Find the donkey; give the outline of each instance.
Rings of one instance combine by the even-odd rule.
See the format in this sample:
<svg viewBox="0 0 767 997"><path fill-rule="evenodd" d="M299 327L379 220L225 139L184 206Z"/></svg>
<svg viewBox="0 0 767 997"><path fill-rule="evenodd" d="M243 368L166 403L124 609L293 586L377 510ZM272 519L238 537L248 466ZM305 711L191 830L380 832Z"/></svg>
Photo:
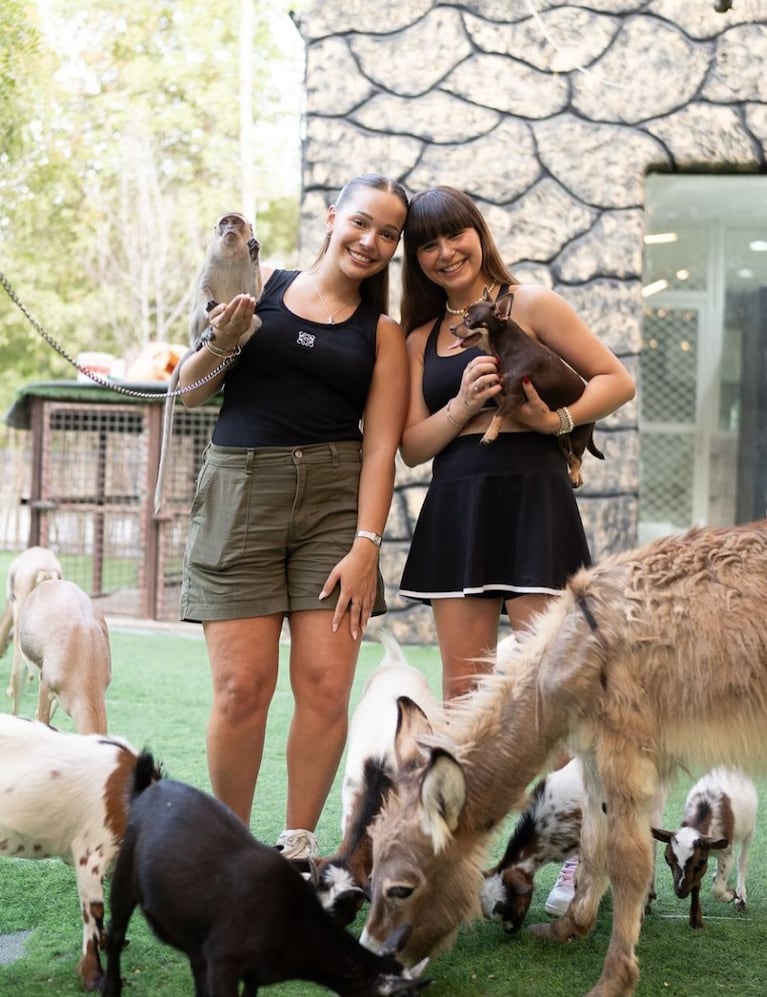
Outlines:
<svg viewBox="0 0 767 997"><path fill-rule="evenodd" d="M609 883L613 898L612 932L600 978L588 997L631 997L638 982L637 944L646 894L653 875L652 805L655 795L680 766L704 770L722 762L750 770L767 764L767 520L729 528L697 528L606 559L601 564L579 571L525 635L499 652L495 672L485 676L473 693L449 706L443 733L429 735L425 724L419 747L402 746L395 786L372 829L373 861L371 906L363 934L364 943L376 949L395 927L413 926L401 959L410 963L451 943L461 922L477 914L481 869L488 840L523 787L548 765L554 752L564 747L582 759L586 802L583 811L580 864L574 900L561 918L529 929L539 936L562 942L587 935L594 927L601 898Z"/></svg>

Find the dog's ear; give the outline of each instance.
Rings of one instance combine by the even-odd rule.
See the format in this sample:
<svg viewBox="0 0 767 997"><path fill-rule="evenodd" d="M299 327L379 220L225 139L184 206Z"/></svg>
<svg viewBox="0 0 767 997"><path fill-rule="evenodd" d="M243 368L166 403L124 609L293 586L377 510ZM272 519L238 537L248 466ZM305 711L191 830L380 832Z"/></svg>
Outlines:
<svg viewBox="0 0 767 997"><path fill-rule="evenodd" d="M492 298L490 290L486 284L483 288L482 300L485 302L491 302Z"/></svg>
<svg viewBox="0 0 767 997"><path fill-rule="evenodd" d="M497 316L500 320L505 321L509 319L514 297L513 293L508 293L496 299L495 306L495 311Z"/></svg>

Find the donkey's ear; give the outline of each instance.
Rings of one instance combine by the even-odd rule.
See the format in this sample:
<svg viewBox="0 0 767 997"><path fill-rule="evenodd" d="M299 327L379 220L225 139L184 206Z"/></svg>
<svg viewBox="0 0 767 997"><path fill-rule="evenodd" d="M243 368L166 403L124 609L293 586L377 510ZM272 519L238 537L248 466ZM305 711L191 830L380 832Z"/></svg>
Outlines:
<svg viewBox="0 0 767 997"><path fill-rule="evenodd" d="M498 298L495 303L495 310L497 317L503 321L505 321L509 319L512 307L514 296L512 293L508 293Z"/></svg>
<svg viewBox="0 0 767 997"><path fill-rule="evenodd" d="M466 801L467 790L464 772L457 760L448 752L440 748L433 748L429 762L423 776L420 791L422 809L421 814L421 828L431 838L435 853L438 854L447 847L457 826Z"/></svg>
<svg viewBox="0 0 767 997"><path fill-rule="evenodd" d="M432 727L425 713L413 700L406 696L399 696L397 700L397 722L394 746L397 763L400 768L413 765L423 758L417 744L417 738L432 734Z"/></svg>

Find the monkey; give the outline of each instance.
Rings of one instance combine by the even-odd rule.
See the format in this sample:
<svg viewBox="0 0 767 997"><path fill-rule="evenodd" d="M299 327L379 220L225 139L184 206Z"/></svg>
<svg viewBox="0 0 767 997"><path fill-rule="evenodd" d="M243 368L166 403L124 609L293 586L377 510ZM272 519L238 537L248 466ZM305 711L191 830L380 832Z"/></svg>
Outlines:
<svg viewBox="0 0 767 997"><path fill-rule="evenodd" d="M252 227L244 216L235 211L220 217L215 228L215 237L208 246L205 260L196 278L193 304L189 321L190 346L196 350L201 346L201 337L208 326L208 313L220 302L227 303L238 294L247 293L258 299L262 289L259 261L260 245L254 236ZM244 334L239 343L241 348L260 325L260 320L254 315L254 321L249 331Z"/></svg>
<svg viewBox="0 0 767 997"><path fill-rule="evenodd" d="M161 514L169 448L171 440L175 394L181 367L187 358L202 347L206 341L215 339L215 334L208 322L209 312L220 303L227 303L239 293L251 294L257 302L262 290L262 279L260 267L260 244L254 235L252 226L245 216L237 212L230 212L221 216L215 226L213 239L208 245L204 261L196 277L189 323L190 348L175 367L169 383L164 405L160 457L154 497L154 514L156 518ZM243 347L261 325L261 319L255 313L250 327L240 338L238 346Z"/></svg>

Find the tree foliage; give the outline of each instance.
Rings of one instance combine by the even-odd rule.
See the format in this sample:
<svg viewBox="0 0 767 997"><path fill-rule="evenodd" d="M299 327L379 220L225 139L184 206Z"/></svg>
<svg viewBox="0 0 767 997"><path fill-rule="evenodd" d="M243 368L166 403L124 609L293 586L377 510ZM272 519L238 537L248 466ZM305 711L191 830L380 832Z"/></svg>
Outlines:
<svg viewBox="0 0 767 997"><path fill-rule="evenodd" d="M28 73L28 67L33 64L38 53L40 39L37 30L26 14L26 4L20 0L4 0L0 12L0 151L0 165L6 163L18 150L21 144L21 134L26 104L31 95L33 74Z"/></svg>
<svg viewBox="0 0 767 997"><path fill-rule="evenodd" d="M299 124L302 60L300 41L284 7L272 0L221 0L215 5L167 0L48 0L35 11L18 0L3 0L3 27L9 12L15 37L29 48L37 38L39 57L25 61L12 54L7 75L5 55L0 66L0 133L17 134L17 155L5 158L0 183L0 267L37 320L72 355L83 349L105 350L128 359L152 339L184 342L191 285L216 219L227 210L257 211L256 230L266 254L290 260L296 246L299 188ZM0 395L5 402L13 383L74 375L0 290L0 345L4 358ZM258 159L252 166L259 195L256 206L243 205L239 117L246 102L240 97L240 3L252 3L255 23L250 51L253 78L252 113Z"/></svg>

